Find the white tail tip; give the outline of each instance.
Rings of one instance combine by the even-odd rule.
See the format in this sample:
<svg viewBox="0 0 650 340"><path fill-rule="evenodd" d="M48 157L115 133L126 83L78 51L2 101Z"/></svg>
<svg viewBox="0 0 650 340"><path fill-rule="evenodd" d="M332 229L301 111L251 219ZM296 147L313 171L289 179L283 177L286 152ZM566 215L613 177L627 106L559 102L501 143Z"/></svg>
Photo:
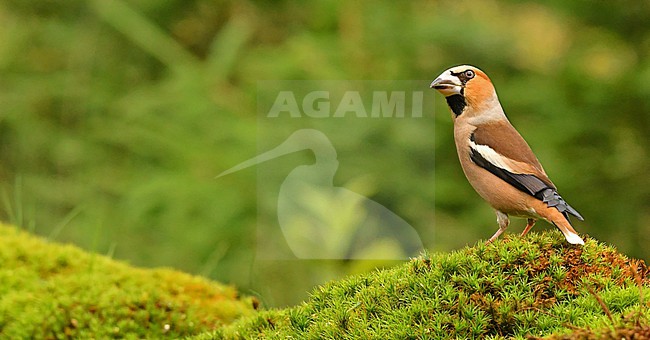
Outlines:
<svg viewBox="0 0 650 340"><path fill-rule="evenodd" d="M584 241L576 234L575 233L567 232L565 235L566 240L570 243L573 244L577 244L584 245Z"/></svg>

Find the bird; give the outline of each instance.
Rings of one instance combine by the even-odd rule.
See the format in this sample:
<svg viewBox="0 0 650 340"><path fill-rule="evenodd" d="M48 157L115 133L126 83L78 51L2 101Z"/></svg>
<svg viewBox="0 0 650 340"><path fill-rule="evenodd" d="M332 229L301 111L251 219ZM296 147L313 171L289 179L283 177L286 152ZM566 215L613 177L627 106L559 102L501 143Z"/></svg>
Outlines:
<svg viewBox="0 0 650 340"><path fill-rule="evenodd" d="M429 86L444 95L452 116L454 127L454 138L458 155L463 172L473 188L495 211L499 228L487 243L495 241L507 228L510 222L509 216L527 218L527 224L521 235L525 236L540 218L560 229L568 243L584 245L584 241L571 225L570 215L581 221L585 220L581 214L563 199L528 144L509 121L504 112L492 82L486 74L476 67L469 65L459 65L445 70Z"/></svg>
<svg viewBox="0 0 650 340"><path fill-rule="evenodd" d="M416 255L422 251L423 245L417 230L399 216L381 204L344 187L334 186L334 180L339 164L336 150L328 137L322 131L314 129L299 129L293 133L281 144L251 159L245 161L219 174L216 178L292 153L310 149L315 159L312 164L299 165L288 174L280 187L277 202L277 215L280 228L289 248L298 259L337 259L344 260L357 259L388 260L407 259Z"/></svg>

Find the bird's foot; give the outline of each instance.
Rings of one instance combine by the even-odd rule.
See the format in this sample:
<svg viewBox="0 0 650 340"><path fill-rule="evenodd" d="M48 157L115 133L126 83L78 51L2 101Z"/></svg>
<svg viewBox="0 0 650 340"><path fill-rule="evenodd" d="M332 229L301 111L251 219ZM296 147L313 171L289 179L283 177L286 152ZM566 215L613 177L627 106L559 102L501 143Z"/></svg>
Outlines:
<svg viewBox="0 0 650 340"><path fill-rule="evenodd" d="M532 228L535 224L537 219L529 218L528 217L527 224L521 235L521 237L525 236Z"/></svg>
<svg viewBox="0 0 650 340"><path fill-rule="evenodd" d="M509 220L508 215L498 210L496 211L497 221L499 225L499 228L495 233L485 244L489 244L496 240L507 228L509 224Z"/></svg>
<svg viewBox="0 0 650 340"><path fill-rule="evenodd" d="M498 239L498 238L505 230L505 228L499 228L495 234L491 237L490 238L486 243L486 245L491 243Z"/></svg>

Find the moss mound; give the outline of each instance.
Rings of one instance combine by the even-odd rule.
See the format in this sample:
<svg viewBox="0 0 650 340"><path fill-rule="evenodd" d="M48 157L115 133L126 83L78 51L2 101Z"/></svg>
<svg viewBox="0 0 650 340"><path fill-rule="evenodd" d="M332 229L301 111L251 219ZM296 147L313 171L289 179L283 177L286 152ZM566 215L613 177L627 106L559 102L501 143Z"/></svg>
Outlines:
<svg viewBox="0 0 650 340"><path fill-rule="evenodd" d="M238 298L237 293L233 288L176 271L164 269L147 270L134 268L103 256L90 254L72 246L56 245L11 227L0 225L0 333L3 338L140 338L179 337L209 331L253 312L252 301Z"/></svg>
<svg viewBox="0 0 650 340"><path fill-rule="evenodd" d="M611 247L589 238L583 247L568 245L559 233L551 232L524 237L509 236L491 245L480 244L447 254L424 255L404 265L327 284L317 289L308 301L297 307L265 311L213 332L201 335L196 339L283 338L383 338L390 339L429 338L521 338L553 335L557 338L596 338L628 334L647 335L648 307L642 296L650 296L650 273L643 261L628 259Z"/></svg>
<svg viewBox="0 0 650 340"><path fill-rule="evenodd" d="M532 234L525 238L509 236L491 245L478 244L449 254L426 254L403 265L330 283L318 288L307 302L295 307L255 313L252 299L240 299L233 288L168 269L137 269L99 255L90 254L72 246L56 245L13 228L0 225L0 335L9 338L175 338L203 333L195 339L286 338L493 338L608 339L650 337L648 300L650 300L650 271L643 261L626 258L611 247L589 238L583 247L568 245L558 233Z"/></svg>

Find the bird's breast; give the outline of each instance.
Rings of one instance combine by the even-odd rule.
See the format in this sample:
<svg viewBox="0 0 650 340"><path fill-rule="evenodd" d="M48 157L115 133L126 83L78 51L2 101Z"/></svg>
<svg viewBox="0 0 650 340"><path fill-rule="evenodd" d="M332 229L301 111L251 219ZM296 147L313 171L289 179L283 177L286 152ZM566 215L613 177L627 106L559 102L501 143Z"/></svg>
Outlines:
<svg viewBox="0 0 650 340"><path fill-rule="evenodd" d="M464 173L470 184L481 197L490 204L493 208L509 214L526 216L530 215L530 196L522 192L473 162L470 157L470 137L476 127L469 124L455 124L454 129L454 136L459 160Z"/></svg>

